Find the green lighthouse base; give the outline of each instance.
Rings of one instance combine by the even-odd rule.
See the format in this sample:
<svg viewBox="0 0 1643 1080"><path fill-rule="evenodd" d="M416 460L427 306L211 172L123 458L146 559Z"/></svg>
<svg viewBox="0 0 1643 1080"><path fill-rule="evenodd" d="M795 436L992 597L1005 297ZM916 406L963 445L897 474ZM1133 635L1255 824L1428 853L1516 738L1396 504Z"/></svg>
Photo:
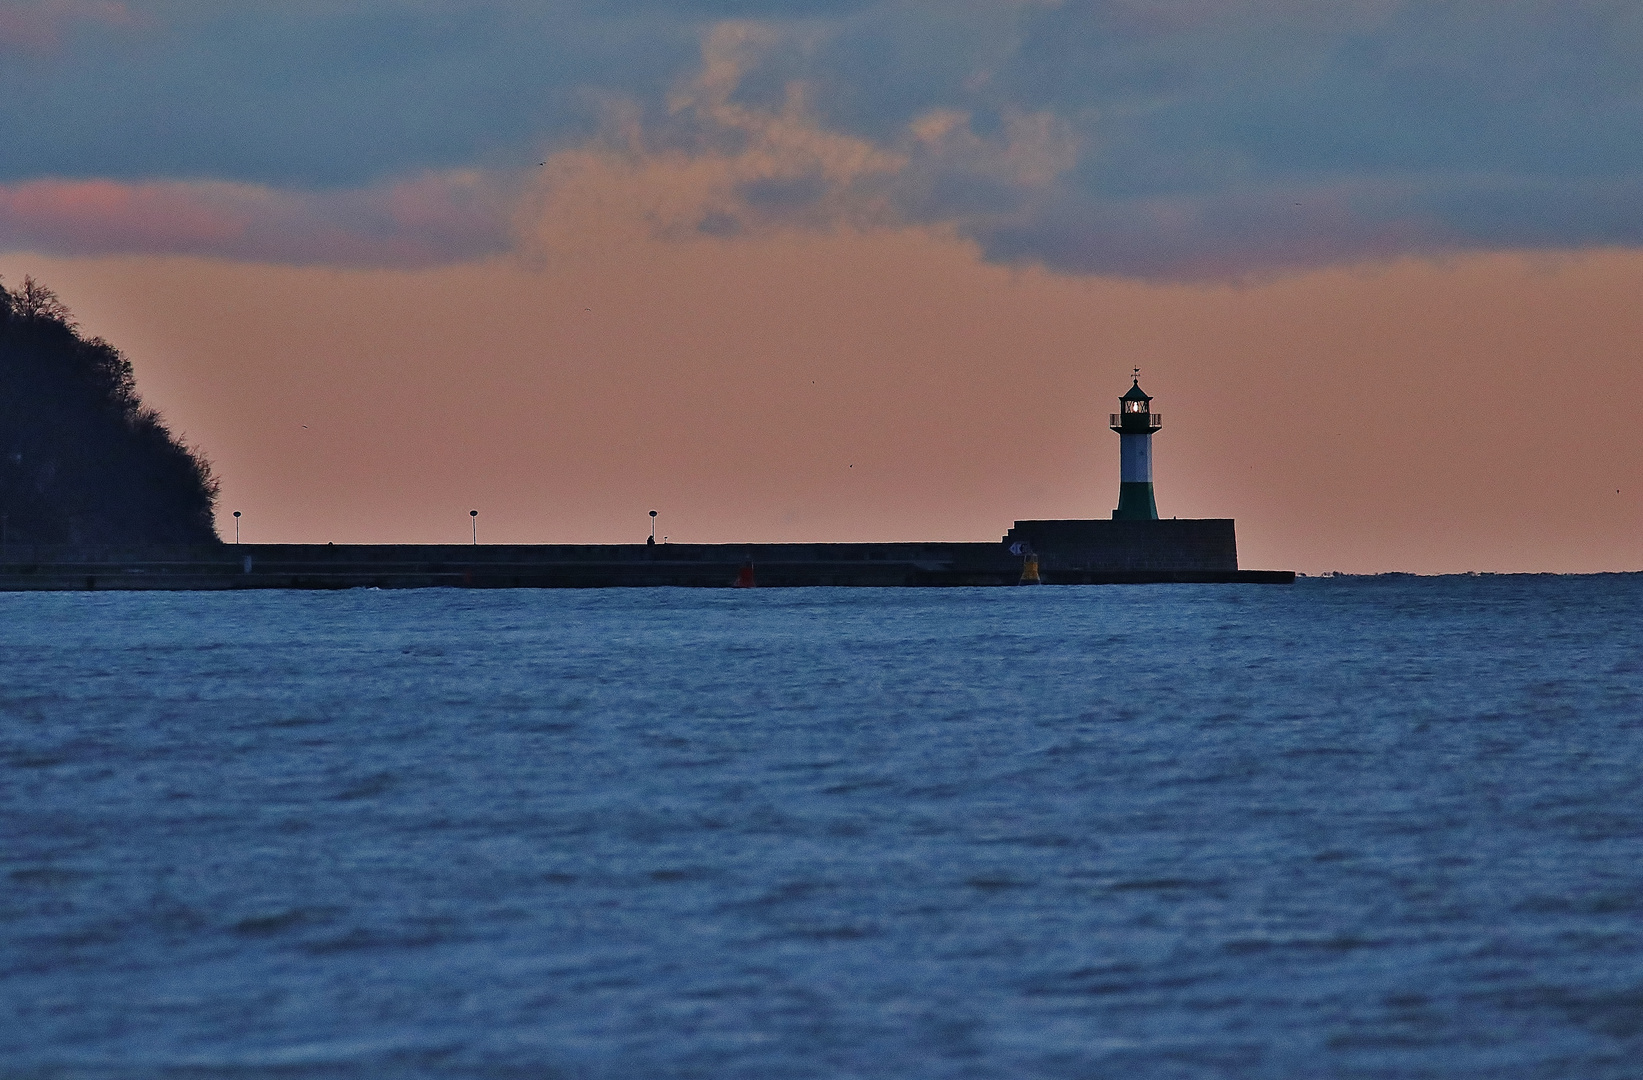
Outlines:
<svg viewBox="0 0 1643 1080"><path fill-rule="evenodd" d="M1116 520L1158 520L1159 516L1157 510L1152 483L1132 482L1123 482L1120 486L1120 495L1118 507L1113 511L1112 518Z"/></svg>

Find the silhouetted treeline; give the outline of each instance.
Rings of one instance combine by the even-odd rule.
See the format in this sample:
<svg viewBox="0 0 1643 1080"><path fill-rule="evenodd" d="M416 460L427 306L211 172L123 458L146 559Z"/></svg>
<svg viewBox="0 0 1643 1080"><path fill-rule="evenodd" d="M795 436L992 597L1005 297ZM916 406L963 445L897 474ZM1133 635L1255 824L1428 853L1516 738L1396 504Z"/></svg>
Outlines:
<svg viewBox="0 0 1643 1080"><path fill-rule="evenodd" d="M52 291L26 277L20 288L8 289L0 283L0 515L7 540L40 543L190 543L215 541L213 509L218 489L207 460L175 439L154 410L142 406L130 363L118 350L100 338L83 339L67 309Z"/></svg>

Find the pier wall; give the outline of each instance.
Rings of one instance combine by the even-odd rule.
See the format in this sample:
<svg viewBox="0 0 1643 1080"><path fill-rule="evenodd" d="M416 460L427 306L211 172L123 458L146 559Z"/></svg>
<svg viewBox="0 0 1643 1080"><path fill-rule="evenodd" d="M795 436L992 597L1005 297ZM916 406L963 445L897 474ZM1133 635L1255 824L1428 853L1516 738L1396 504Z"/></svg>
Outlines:
<svg viewBox="0 0 1643 1080"><path fill-rule="evenodd" d="M1119 520L1113 519L1054 519L1017 521L1004 538L1005 547L1020 542L1039 554L1045 571L1144 571L1185 570L1229 572L1238 570L1234 519L1207 519Z"/></svg>
<svg viewBox="0 0 1643 1080"><path fill-rule="evenodd" d="M566 545L302 545L232 544L169 547L8 545L0 551L0 591L65 590L192 590L464 587L477 588L732 587L751 576L755 587L824 586L1014 586L1021 578L1024 558L1009 549L1017 540L1027 540L1039 558L1041 579L1048 584L1245 581L1293 581L1291 572L1238 571L1231 521L1097 521L1018 522L1002 543L689 544Z"/></svg>

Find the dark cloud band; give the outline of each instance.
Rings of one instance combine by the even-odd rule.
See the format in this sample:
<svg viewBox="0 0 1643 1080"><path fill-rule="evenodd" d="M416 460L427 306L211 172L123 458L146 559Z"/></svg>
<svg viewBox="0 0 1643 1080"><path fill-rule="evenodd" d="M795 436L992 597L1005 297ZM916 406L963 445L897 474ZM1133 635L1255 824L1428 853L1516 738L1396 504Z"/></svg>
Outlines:
<svg viewBox="0 0 1643 1080"><path fill-rule="evenodd" d="M519 243L518 206L506 201L540 159L584 146L610 146L614 113L639 139L626 152L735 159L694 225L719 236L776 223L942 224L974 238L988 257L1078 272L1147 277L1222 277L1409 253L1639 244L1643 221L1643 9L1629 0L1452 0L1448 2L1248 0L931 0L671 0L667 3L356 0L340 3L52 2L0 0L0 167L0 244L62 250L198 247L231 257L363 261L467 259ZM62 216L40 185L98 181L150 199L142 227ZM200 241L203 217L178 211L171 239L154 193L180 183L234 204L244 242ZM484 198L451 189L409 216L385 211L379 197L430 175L486 174ZM855 170L829 157L848 144L875 161ZM252 190L266 191L277 228L263 229Z"/></svg>

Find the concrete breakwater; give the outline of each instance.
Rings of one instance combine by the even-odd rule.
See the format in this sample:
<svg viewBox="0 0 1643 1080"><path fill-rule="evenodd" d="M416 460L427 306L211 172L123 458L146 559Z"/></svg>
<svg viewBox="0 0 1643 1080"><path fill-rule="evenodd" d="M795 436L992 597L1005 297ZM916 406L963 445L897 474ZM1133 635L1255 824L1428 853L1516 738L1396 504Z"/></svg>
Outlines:
<svg viewBox="0 0 1643 1080"><path fill-rule="evenodd" d="M455 587L510 588L896 586L990 586L1019 584L1027 557L1035 558L1044 584L1191 582L1290 583L1293 572L1237 570L1231 521L1097 522L1018 522L1002 542L588 545L288 545L253 544L163 547L7 545L0 553L0 591L310 589Z"/></svg>

